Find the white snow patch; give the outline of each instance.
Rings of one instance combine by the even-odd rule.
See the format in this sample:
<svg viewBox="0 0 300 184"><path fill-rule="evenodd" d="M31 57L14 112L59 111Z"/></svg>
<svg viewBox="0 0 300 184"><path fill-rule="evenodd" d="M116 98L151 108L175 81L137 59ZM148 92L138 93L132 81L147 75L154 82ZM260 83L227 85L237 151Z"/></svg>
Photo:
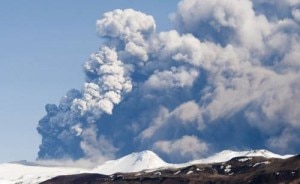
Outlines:
<svg viewBox="0 0 300 184"><path fill-rule="evenodd" d="M193 171L189 171L185 174L189 175L193 173Z"/></svg>
<svg viewBox="0 0 300 184"><path fill-rule="evenodd" d="M179 170L172 175L178 175L181 171L182 170Z"/></svg>
<svg viewBox="0 0 300 184"><path fill-rule="evenodd" d="M262 162L256 163L251 167L255 167L262 164L270 164L272 162L266 161Z"/></svg>
<svg viewBox="0 0 300 184"><path fill-rule="evenodd" d="M248 158L242 158L237 161L241 162L245 162L249 160L250 160L254 159L250 157Z"/></svg>
<svg viewBox="0 0 300 184"><path fill-rule="evenodd" d="M224 171L227 173L229 173L231 170L231 165L228 165L226 166Z"/></svg>
<svg viewBox="0 0 300 184"><path fill-rule="evenodd" d="M204 169L196 168L196 171L204 171Z"/></svg>
<svg viewBox="0 0 300 184"><path fill-rule="evenodd" d="M154 175L155 175L159 176L163 174L160 172L155 172Z"/></svg>

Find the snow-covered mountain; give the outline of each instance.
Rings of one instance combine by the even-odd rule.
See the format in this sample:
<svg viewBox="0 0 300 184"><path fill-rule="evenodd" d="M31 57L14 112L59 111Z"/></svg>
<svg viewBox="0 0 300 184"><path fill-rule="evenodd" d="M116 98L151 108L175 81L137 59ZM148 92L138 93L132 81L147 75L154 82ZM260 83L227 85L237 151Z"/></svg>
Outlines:
<svg viewBox="0 0 300 184"><path fill-rule="evenodd" d="M91 170L91 172L105 174L109 175L118 172L135 172L143 170L154 169L169 166L171 165L165 162L157 155L153 152L149 150L137 153L133 153L116 160L113 160L105 162L104 164L97 167Z"/></svg>
<svg viewBox="0 0 300 184"><path fill-rule="evenodd" d="M221 152L215 154L207 158L188 162L188 164L205 164L210 163L225 162L233 158L238 157L256 157L258 156L268 158L276 158L285 159L290 157L294 155L281 155L273 153L267 150L262 149L260 150L241 151L237 151L225 150Z"/></svg>
<svg viewBox="0 0 300 184"><path fill-rule="evenodd" d="M0 184L36 184L56 176L58 175L77 174L78 174L85 171L84 170L79 168L63 167L38 166L24 165L16 163L3 163L5 164L0 164Z"/></svg>
<svg viewBox="0 0 300 184"><path fill-rule="evenodd" d="M160 157L151 151L145 151L137 153L133 153L116 160L108 161L101 165L91 169L70 167L63 167L43 166L33 163L23 162L25 161L20 162L8 163L0 164L0 184L14 184L18 183L27 184L33 184L38 183L59 175L63 175L85 173L99 173L108 175L119 172L127 172L127 173L140 171L145 170L154 170L158 168L166 167L170 168L175 167L173 168L183 167L188 165L208 163L224 162L229 160L235 157L246 156L252 157L255 156L260 156L268 158L280 158L284 159L290 157L291 155L282 156L273 153L266 150L259 150L245 151L239 152L226 150L204 159L192 161L187 163L179 164L172 164L164 162Z"/></svg>

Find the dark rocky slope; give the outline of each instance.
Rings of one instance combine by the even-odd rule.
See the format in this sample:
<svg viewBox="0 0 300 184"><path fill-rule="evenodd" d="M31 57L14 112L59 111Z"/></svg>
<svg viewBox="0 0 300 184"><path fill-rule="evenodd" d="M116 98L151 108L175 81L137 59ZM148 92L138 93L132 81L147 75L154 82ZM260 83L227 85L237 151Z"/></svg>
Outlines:
<svg viewBox="0 0 300 184"><path fill-rule="evenodd" d="M300 155L299 155L286 159L269 159L261 157L237 157L223 163L205 164L193 165L182 168L168 168L152 171L144 171L133 173L117 173L109 176L98 174L85 174L61 176L56 177L41 183L46 184L114 184L159 184L181 184L185 183L194 184L228 183L232 184L243 183L283 183L300 184Z"/></svg>

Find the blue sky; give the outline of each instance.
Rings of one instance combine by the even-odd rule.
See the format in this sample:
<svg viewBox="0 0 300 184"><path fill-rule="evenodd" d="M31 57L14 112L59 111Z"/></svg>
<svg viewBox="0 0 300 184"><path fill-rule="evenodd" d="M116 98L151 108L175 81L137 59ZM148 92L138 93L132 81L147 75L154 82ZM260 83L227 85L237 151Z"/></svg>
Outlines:
<svg viewBox="0 0 300 184"><path fill-rule="evenodd" d="M0 13L0 21L1 25L0 34L0 81L1 85L0 106L0 126L1 130L0 137L0 162L24 159L33 160L36 158L39 144L41 139L36 131L36 127L39 119L45 115L44 106L48 103L58 103L59 99L71 88L81 89L84 78L82 71L82 65L87 59L91 53L98 49L100 41L96 34L95 27L96 20L105 12L118 8L133 8L153 15L156 19L157 27L161 30L169 28L168 14L176 9L177 1L173 0L161 1L157 0L153 1L115 0L106 1L102 0L78 1L65 0L63 1L56 1L46 0L44 1L32 0L27 1L23 0L17 1L1 0Z"/></svg>

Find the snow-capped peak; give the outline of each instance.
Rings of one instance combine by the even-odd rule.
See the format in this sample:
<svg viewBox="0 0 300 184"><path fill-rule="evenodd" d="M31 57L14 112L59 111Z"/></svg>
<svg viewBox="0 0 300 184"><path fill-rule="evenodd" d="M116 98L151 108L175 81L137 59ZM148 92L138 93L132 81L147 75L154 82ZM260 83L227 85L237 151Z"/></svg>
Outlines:
<svg viewBox="0 0 300 184"><path fill-rule="evenodd" d="M142 161L151 161L151 160L155 161L159 160L163 162L164 162L157 154L151 151L147 150L140 152L135 152L131 154L125 156L119 159L134 159L137 161L135 162Z"/></svg>
<svg viewBox="0 0 300 184"><path fill-rule="evenodd" d="M138 152L133 153L125 156L119 159L115 160L108 161L92 170L92 172L96 172L104 174L112 174L118 172L135 172L143 170L159 168L168 166L169 164L165 162L157 155L154 152L147 150L146 151Z"/></svg>
<svg viewBox="0 0 300 184"><path fill-rule="evenodd" d="M204 159L196 160L188 163L193 164L199 164L210 163L225 162L235 157L241 157L245 156L246 157L250 157L259 156L267 158L279 158L284 159L292 156L294 155L279 155L271 152L267 150L262 149L258 150L242 151L238 151L226 150L222 151Z"/></svg>
<svg viewBox="0 0 300 184"><path fill-rule="evenodd" d="M284 159L292 156L294 155L281 155L273 153L267 150L262 149L260 150L252 150L247 152L245 156L261 156L267 158L279 158Z"/></svg>

